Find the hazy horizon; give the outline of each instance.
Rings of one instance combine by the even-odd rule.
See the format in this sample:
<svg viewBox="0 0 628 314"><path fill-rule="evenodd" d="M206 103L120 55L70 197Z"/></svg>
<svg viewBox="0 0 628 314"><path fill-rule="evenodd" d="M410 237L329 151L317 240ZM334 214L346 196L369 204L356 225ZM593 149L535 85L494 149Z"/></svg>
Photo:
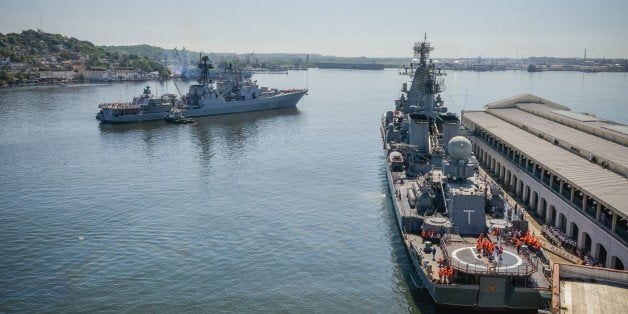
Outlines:
<svg viewBox="0 0 628 314"><path fill-rule="evenodd" d="M399 0L385 5L369 1L319 1L287 0L260 2L244 0L237 2L188 0L180 4L170 1L92 1L76 2L65 0L56 1L26 0L18 2L0 2L0 9L6 14L0 21L0 33L20 32L27 29L37 29L93 42L97 45L135 45L144 44L168 49L185 47L189 50L219 53L283 53L314 54L344 57L403 58L411 56L413 43L422 39L425 32L435 49L433 56L437 58L519 58L536 57L581 58L587 48L587 58L628 58L628 20L623 16L628 10L628 1L606 0L594 2L557 0L548 2L537 0L522 2L492 0L480 1L445 0L437 4L424 1Z"/></svg>

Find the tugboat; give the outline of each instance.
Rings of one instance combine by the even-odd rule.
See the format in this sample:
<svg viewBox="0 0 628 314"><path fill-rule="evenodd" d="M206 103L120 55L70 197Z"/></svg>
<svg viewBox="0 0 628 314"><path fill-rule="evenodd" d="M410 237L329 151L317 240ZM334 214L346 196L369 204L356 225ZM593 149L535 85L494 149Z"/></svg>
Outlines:
<svg viewBox="0 0 628 314"><path fill-rule="evenodd" d="M190 86L188 93L179 99L175 95L169 94L156 99L150 96L150 89L146 90L140 99L135 99L130 103L110 103L98 105L100 109L96 117L102 122L115 123L121 123L160 120L170 113L171 109L180 109L182 114L187 117L191 117L235 113L295 107L300 99L307 93L306 89L277 90L259 86L241 71L237 71L231 68L225 74L225 78L213 82L209 77L209 70L213 68L207 56L203 56L199 62L201 73L198 83Z"/></svg>
<svg viewBox="0 0 628 314"><path fill-rule="evenodd" d="M166 122L176 124L190 124L195 122L192 118L187 118L183 116L180 109L176 109L171 110L171 111L164 119Z"/></svg>
<svg viewBox="0 0 628 314"><path fill-rule="evenodd" d="M415 57L419 57L410 88L404 82L401 97L395 101L395 109L382 116L381 132L386 153L386 174L398 225L402 238L422 287L426 289L436 303L441 306L464 307L482 310L516 310L533 311L550 307L549 259L540 247L539 241L527 231L527 221L505 202L503 195L497 185L477 173L478 163L472 152L472 143L460 133L460 120L456 114L448 112L440 95L445 88L443 74L428 57L433 48L426 38L414 46Z"/></svg>

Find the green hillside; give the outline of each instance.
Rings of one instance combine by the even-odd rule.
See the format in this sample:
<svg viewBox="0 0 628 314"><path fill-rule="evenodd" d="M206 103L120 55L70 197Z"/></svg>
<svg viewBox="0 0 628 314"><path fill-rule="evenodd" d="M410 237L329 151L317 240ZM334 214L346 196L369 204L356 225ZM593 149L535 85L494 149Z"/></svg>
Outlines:
<svg viewBox="0 0 628 314"><path fill-rule="evenodd" d="M0 60L2 61L0 71L0 84L19 84L26 80L33 80L39 70L72 71L78 71L83 69L98 68L112 69L121 67L138 69L147 72L158 71L162 77L166 77L170 74L167 68L163 66L154 58L116 51L109 51L88 41L84 41L58 34L54 34L32 30L26 30L19 33L0 34Z"/></svg>

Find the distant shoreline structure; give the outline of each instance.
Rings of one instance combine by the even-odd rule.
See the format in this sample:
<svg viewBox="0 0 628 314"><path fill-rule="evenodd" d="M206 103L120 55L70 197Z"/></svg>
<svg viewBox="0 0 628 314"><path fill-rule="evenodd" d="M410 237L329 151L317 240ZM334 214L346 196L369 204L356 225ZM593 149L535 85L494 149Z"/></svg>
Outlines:
<svg viewBox="0 0 628 314"><path fill-rule="evenodd" d="M382 70L386 67L385 64L371 63L320 63L316 65L320 69L341 69L362 70Z"/></svg>
<svg viewBox="0 0 628 314"><path fill-rule="evenodd" d="M83 41L58 34L53 34L38 30L26 30L21 33L0 34L0 43L4 44L0 56L0 87L46 84L59 84L81 82L138 81L181 76L185 78L194 78L186 75L187 70L193 70L193 60L198 59L199 53L182 49L167 49L150 45L98 46L88 41ZM408 58L394 57L344 57L307 53L226 53L212 52L207 54L218 68L232 65L236 68L258 72L284 74L289 70L303 70L309 68L332 69L379 70L386 68L396 68L403 74L412 73L411 69L403 66L408 63L416 65L416 61ZM439 58L434 60L435 67L444 70L456 70L482 72L507 70L537 72L554 71L607 72L628 72L628 58L587 58L586 51L583 57L573 58L540 57L514 58Z"/></svg>

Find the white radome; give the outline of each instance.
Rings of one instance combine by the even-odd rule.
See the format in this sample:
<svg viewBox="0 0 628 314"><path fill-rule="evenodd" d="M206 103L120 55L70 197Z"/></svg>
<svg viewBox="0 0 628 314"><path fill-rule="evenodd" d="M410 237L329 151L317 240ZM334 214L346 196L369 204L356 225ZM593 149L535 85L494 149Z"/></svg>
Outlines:
<svg viewBox="0 0 628 314"><path fill-rule="evenodd" d="M466 160L470 157L472 153L472 149L471 142L466 138L462 136L454 136L448 143L448 150L450 158L454 160Z"/></svg>

